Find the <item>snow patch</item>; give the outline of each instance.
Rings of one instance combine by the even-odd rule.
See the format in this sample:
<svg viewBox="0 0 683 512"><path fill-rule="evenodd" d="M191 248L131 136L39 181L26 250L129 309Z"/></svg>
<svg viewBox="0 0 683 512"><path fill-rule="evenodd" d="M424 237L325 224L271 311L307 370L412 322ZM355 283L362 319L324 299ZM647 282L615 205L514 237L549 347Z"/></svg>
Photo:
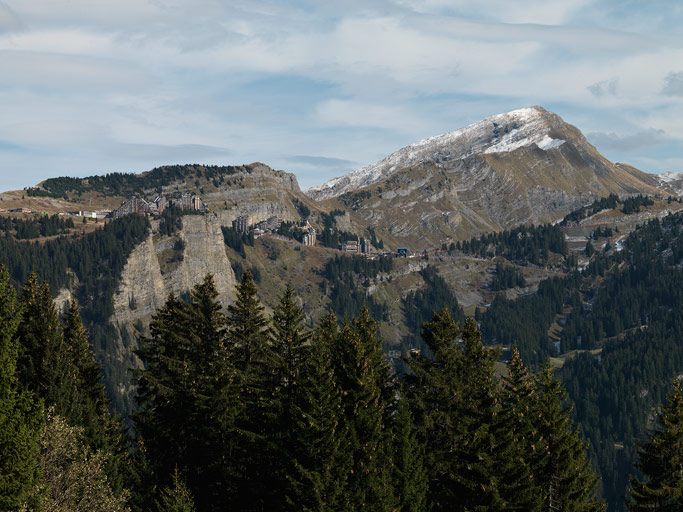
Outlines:
<svg viewBox="0 0 683 512"><path fill-rule="evenodd" d="M319 199L334 197L385 179L404 168L417 166L426 163L444 168L454 167L460 161L476 154L509 152L519 148L535 144L544 151L552 150L564 144L565 140L552 138L548 134L552 127L557 124L556 117L539 107L530 107L492 116L470 126L451 132L425 139L405 147L377 162L308 190L311 195Z"/></svg>

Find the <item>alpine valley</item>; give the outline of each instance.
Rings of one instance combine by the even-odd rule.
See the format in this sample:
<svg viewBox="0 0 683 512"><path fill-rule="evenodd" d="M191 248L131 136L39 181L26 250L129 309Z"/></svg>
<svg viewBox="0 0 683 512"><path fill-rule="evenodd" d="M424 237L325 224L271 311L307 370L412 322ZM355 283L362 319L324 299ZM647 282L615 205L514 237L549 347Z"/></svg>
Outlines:
<svg viewBox="0 0 683 512"><path fill-rule="evenodd" d="M143 369L140 340L151 335L150 325L171 294L185 301L207 274L212 274L219 302L226 307L235 303L237 285L249 271L268 314L276 310L284 290L290 285L311 328L332 311L340 321L358 317L365 305L378 323L385 357L399 376L415 372L405 358L432 350L421 337L423 324L445 306L456 320L475 318L485 344L499 348L495 374L504 375L514 347L528 367L539 371L549 360L555 375L566 385L579 429L589 443L590 457L599 472L599 493L614 511L623 510L630 476L634 474L638 443L644 441L674 376L683 373L683 213L681 176L649 174L624 163L613 163L598 152L578 129L541 107L531 107L493 116L464 128L416 142L375 163L303 192L294 175L259 163L232 166L168 165L138 175L117 173L83 178L52 178L27 189L0 194L0 262L7 266L12 284L22 288L36 271L38 281L47 281L59 309L74 299L78 302L113 408L127 419L135 410L135 371Z"/></svg>

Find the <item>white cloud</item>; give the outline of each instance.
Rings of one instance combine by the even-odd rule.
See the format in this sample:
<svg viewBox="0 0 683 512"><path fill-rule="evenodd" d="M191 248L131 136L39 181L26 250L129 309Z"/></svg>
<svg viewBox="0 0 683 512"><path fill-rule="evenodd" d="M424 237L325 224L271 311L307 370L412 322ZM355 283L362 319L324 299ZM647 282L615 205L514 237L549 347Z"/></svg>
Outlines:
<svg viewBox="0 0 683 512"><path fill-rule="evenodd" d="M562 114L582 113L586 129L595 132L665 130L668 138L683 139L680 126L683 96L676 95L678 72L671 63L683 62L683 41L673 33L638 24L638 32L626 32L610 18L592 17L589 24L581 20L597 10L590 0L485 0L478 2L451 0L304 1L296 5L272 0L68 0L0 0L0 140L0 171L14 143L35 152L12 153L12 166L21 160L29 169L39 154L61 155L39 166L61 172L66 168L104 168L122 148L142 166L163 155L208 154L207 159L260 160L304 166L282 155L329 155L356 162L371 161L412 140L455 128L495 112L531 104L560 105ZM624 126L604 126L606 116Z"/></svg>

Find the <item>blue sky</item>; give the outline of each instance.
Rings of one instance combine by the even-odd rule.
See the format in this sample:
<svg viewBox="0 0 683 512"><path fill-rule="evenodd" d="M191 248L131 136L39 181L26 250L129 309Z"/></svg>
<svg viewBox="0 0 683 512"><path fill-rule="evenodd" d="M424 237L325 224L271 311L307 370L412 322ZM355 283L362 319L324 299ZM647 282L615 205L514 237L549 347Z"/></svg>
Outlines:
<svg viewBox="0 0 683 512"><path fill-rule="evenodd" d="M164 163L236 164L259 161L296 173L303 188L374 161L411 142L469 124L489 115L539 103L579 127L606 156L654 172L683 169L683 3L678 0L516 0L425 0L332 1L106 0L0 0L0 189L22 188L54 175L85 175L115 171L143 171Z"/></svg>

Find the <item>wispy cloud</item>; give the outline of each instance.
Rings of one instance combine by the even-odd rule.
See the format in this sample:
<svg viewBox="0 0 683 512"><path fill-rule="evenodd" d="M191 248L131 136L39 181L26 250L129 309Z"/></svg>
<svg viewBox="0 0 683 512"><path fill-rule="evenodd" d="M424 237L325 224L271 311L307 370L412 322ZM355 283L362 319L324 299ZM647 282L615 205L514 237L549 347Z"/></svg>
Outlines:
<svg viewBox="0 0 683 512"><path fill-rule="evenodd" d="M659 152L655 134L664 129L668 144L682 140L683 77L670 63L683 62L683 43L678 32L683 13L676 0L647 3L581 0L537 0L474 2L459 0L298 1L246 0L219 2L212 0L100 0L94 9L90 0L0 0L0 139L23 148L21 152L0 149L0 189L12 183L2 169L16 169L30 182L52 175L123 168L137 170L174 159L232 163L259 160L299 173L303 186L324 180L352 165L363 165L415 140L465 125L489 114L533 104L544 104L586 131L603 134L599 146L610 148L612 158L635 158L635 147Z"/></svg>
<svg viewBox="0 0 683 512"><path fill-rule="evenodd" d="M628 135L620 136L613 132L609 133L594 132L587 134L587 138L595 145L604 150L616 150L630 153L639 151L644 148L655 146L666 142L667 138L664 130L651 129Z"/></svg>
<svg viewBox="0 0 683 512"><path fill-rule="evenodd" d="M678 72L674 73L672 72L667 75L664 81L664 85L662 93L669 96L679 96L683 97L683 72Z"/></svg>

